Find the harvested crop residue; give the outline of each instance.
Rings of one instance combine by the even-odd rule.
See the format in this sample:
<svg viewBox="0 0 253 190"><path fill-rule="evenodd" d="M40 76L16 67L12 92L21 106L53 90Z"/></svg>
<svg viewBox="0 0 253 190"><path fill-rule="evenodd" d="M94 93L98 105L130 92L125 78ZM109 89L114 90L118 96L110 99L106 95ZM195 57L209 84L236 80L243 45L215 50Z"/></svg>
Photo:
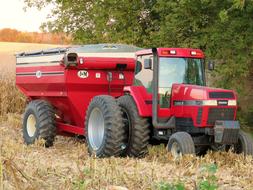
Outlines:
<svg viewBox="0 0 253 190"><path fill-rule="evenodd" d="M253 189L253 161L252 157L246 157L229 153L224 153L220 152L214 153L209 152L205 157L186 157L179 161L173 161L171 155L167 153L163 146L150 147L149 154L144 159L122 158L111 158L101 159L89 157L83 140L71 137L57 137L54 147L44 149L42 141L38 141L35 145L29 146L24 145L19 120L21 120L20 116L13 116L9 122L2 123L0 127L0 143L1 149L0 180L2 189L113 189L117 188L140 189L162 189L162 185L168 188L170 184L183 184L188 189L194 189L207 179L211 180L210 176L215 178L212 183L218 185L219 189ZM205 168L216 166L218 170L210 174Z"/></svg>

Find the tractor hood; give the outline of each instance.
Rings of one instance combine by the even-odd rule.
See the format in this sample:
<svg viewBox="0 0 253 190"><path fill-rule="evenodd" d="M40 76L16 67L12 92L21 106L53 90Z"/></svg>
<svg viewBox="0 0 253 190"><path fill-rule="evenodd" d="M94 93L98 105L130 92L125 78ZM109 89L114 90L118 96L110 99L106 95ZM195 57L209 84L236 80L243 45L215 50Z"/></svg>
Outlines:
<svg viewBox="0 0 253 190"><path fill-rule="evenodd" d="M237 105L236 96L233 90L229 90L221 89L202 86L183 84L174 84L172 87L172 92L171 101L173 110L173 114L174 114L176 118L185 118L179 122L182 122L178 125L202 127L206 126L213 127L217 120L235 120L236 114ZM188 119L190 122L189 124Z"/></svg>
<svg viewBox="0 0 253 190"><path fill-rule="evenodd" d="M172 96L174 101L178 101L197 100L195 101L202 100L215 100L213 99L221 100L236 99L236 95L234 91L217 88L211 88L203 86L192 85L184 84L173 84L172 89Z"/></svg>

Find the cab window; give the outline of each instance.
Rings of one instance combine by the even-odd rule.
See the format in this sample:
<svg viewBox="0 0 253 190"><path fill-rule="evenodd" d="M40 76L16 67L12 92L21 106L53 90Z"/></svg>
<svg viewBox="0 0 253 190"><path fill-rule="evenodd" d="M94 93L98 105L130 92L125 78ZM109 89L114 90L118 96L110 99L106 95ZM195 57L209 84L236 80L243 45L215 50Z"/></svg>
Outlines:
<svg viewBox="0 0 253 190"><path fill-rule="evenodd" d="M137 59L135 71L135 78L134 85L137 86L144 86L150 94L151 92L152 94L152 86L153 72L152 68L150 69L144 69L144 60L147 59L151 59L152 61L153 56L151 55L143 55L145 56L141 56L137 57Z"/></svg>

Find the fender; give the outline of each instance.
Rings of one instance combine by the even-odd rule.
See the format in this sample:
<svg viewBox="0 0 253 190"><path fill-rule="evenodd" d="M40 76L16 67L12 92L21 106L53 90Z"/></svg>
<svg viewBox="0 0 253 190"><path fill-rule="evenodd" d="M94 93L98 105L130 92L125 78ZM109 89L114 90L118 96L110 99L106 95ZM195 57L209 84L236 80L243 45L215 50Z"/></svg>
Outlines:
<svg viewBox="0 0 253 190"><path fill-rule="evenodd" d="M129 93L133 98L137 107L139 115L143 117L150 117L152 114L152 96L148 94L145 88L146 87L140 86L128 86L124 87L124 93Z"/></svg>

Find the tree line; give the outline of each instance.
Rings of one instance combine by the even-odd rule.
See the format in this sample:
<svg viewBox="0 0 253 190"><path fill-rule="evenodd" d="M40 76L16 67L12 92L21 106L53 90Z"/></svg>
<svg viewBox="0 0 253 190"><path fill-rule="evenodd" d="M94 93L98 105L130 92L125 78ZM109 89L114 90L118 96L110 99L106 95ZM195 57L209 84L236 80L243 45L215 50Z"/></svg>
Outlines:
<svg viewBox="0 0 253 190"><path fill-rule="evenodd" d="M0 30L0 41L5 42L16 42L33 43L37 43L56 44L68 44L71 42L71 38L66 35L63 33L51 34L53 33L47 33L29 32L22 32L15 29L12 29L7 28Z"/></svg>

